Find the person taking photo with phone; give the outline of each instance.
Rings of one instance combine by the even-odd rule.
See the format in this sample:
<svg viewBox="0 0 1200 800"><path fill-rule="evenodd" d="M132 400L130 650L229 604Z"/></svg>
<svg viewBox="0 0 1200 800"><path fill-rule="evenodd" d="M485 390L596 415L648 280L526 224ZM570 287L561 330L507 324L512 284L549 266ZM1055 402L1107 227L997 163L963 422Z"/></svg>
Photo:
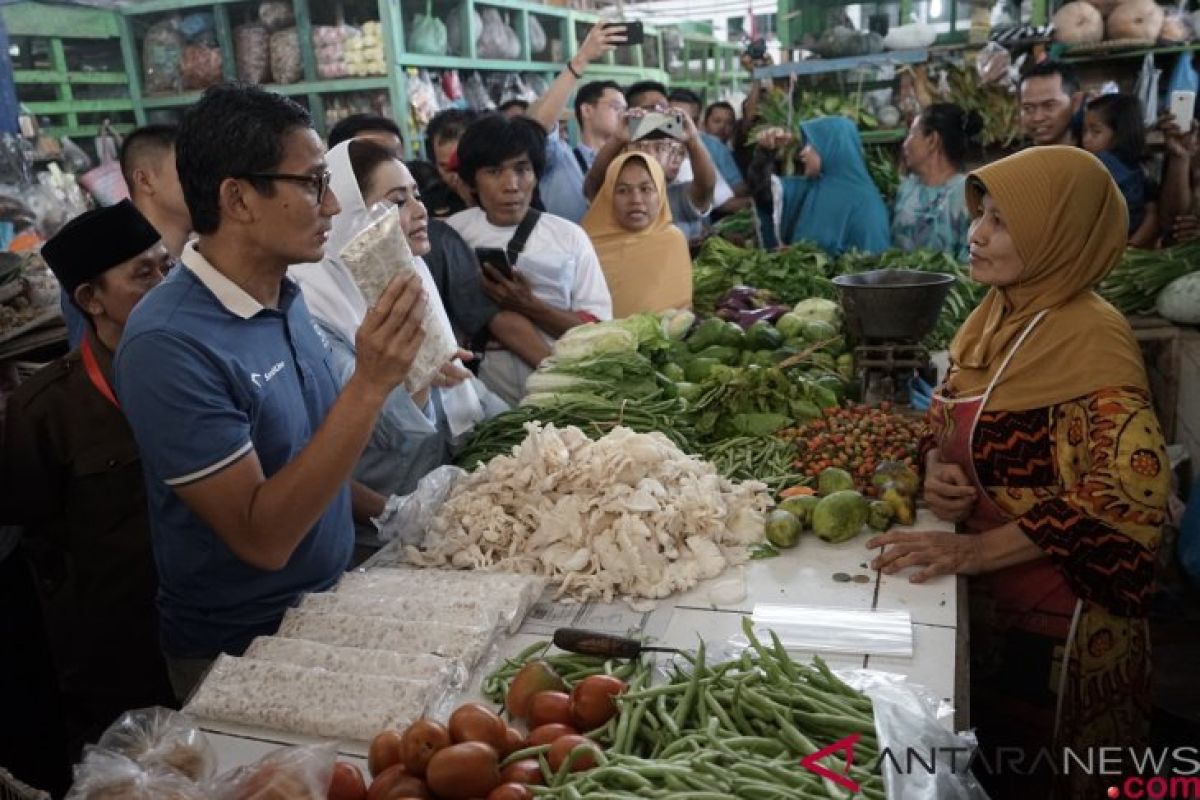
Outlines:
<svg viewBox="0 0 1200 800"><path fill-rule="evenodd" d="M698 242L704 235L704 217L711 211L716 183L716 170L691 118L681 112L669 112L666 88L652 82L643 82L630 87L625 94L632 110L623 118L614 138L600 151L585 180L584 191L589 200L596 196L606 179L608 168L618 155L627 150L646 153L655 158L663 169L667 183L667 199L673 222L684 234L690 243ZM675 183L686 158L691 162L693 177L687 183ZM647 114L656 115L643 121Z"/></svg>
<svg viewBox="0 0 1200 800"><path fill-rule="evenodd" d="M622 23L607 23L600 21L593 26L577 52L567 63L549 89L527 112L528 116L540 124L547 133L545 163L545 170L539 182L539 192L545 211L578 223L588 210L588 202L583 193L584 176L589 163L581 150L573 148L558 135L558 127L569 98L591 63L626 42L626 29ZM588 115L591 129L586 128L581 116L580 123L586 139L594 145L598 138L612 136L607 130L616 126L618 113L624 109L625 104L618 87L614 90L600 83L600 97L594 97ZM594 84L588 84L579 90L581 96L592 97L592 93L584 94ZM578 117L580 107L577 100L576 113ZM599 104L602 99L606 104L602 109Z"/></svg>

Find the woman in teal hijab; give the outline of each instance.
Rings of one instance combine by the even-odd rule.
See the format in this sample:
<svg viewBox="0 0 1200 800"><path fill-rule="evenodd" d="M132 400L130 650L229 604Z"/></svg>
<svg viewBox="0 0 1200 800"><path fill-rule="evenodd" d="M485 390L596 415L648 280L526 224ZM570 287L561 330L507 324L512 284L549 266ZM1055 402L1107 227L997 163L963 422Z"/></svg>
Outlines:
<svg viewBox="0 0 1200 800"><path fill-rule="evenodd" d="M804 164L802 176L791 176L772 180L773 212L768 217L760 207L759 218L763 244L768 248L805 241L817 244L836 257L851 249L869 253L881 252L890 246L889 212L867 170L857 129L849 119L839 116L815 119L801 124L805 145L800 154Z"/></svg>

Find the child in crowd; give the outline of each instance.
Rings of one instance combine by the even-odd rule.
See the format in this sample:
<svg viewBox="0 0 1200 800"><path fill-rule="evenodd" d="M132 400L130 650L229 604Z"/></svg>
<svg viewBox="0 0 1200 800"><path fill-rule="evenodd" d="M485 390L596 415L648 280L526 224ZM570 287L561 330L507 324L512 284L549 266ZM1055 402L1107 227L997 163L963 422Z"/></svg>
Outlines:
<svg viewBox="0 0 1200 800"><path fill-rule="evenodd" d="M1133 247L1152 247L1158 238L1158 227L1153 195L1148 191L1147 178L1141 166L1145 151L1145 137L1141 104L1135 96L1121 94L1106 94L1091 100L1085 110L1082 143L1084 149L1094 154L1105 164L1125 199L1129 214L1129 245Z"/></svg>

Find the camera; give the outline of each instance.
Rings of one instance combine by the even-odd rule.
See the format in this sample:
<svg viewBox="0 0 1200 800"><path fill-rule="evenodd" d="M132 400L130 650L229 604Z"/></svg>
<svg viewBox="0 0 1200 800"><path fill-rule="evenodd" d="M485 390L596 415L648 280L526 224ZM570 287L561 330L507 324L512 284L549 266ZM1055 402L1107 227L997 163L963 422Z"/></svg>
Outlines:
<svg viewBox="0 0 1200 800"><path fill-rule="evenodd" d="M758 62L764 60L767 55L767 47L766 40L760 37L753 40L747 45L744 55L754 62Z"/></svg>

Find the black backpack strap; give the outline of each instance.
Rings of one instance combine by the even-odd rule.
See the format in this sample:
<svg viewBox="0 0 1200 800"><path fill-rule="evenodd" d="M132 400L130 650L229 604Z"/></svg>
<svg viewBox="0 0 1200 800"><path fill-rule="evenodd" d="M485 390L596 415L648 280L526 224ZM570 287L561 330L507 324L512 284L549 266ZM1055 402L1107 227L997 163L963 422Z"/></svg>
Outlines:
<svg viewBox="0 0 1200 800"><path fill-rule="evenodd" d="M511 267L515 268L519 255L524 249L542 213L536 209L530 208L511 238L506 247L506 253Z"/></svg>
<svg viewBox="0 0 1200 800"><path fill-rule="evenodd" d="M572 151L579 166L583 174L586 176L589 171L589 167L583 154L579 147L573 147Z"/></svg>

